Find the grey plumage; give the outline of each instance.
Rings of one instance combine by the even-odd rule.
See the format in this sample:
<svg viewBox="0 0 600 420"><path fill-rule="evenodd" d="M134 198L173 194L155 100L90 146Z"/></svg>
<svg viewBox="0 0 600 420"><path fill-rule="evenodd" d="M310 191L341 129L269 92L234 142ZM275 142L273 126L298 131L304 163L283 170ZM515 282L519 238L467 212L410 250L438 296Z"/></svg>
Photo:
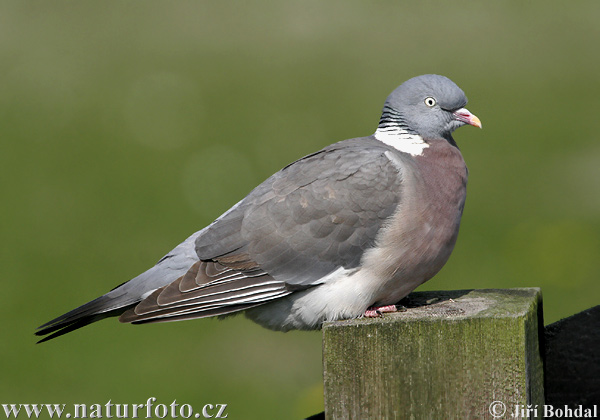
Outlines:
<svg viewBox="0 0 600 420"><path fill-rule="evenodd" d="M44 341L108 316L120 315L121 322L158 322L223 315L244 311L248 317L269 328L281 330L318 328L323 321L361 315L369 306L393 304L439 271L449 256L455 242L465 197L467 172L461 155L451 135L452 131L464 124L481 126L479 120L463 108L467 101L463 92L446 77L426 74L407 81L387 97L378 129L373 136L341 141L290 164L258 186L247 196L209 226L194 234L159 261L156 266L100 297L41 326L35 334L47 336Z"/></svg>

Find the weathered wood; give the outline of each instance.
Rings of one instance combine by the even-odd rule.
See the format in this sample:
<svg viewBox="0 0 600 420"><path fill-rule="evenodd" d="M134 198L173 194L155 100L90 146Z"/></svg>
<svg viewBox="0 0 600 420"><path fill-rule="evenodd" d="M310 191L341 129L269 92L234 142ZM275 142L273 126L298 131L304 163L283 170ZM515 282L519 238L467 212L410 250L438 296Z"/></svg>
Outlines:
<svg viewBox="0 0 600 420"><path fill-rule="evenodd" d="M325 411L327 420L350 419L423 419L430 418L491 419L490 406L494 401L500 401L507 408L506 418L510 418L510 411L527 404L544 404L543 373L540 339L540 331L543 326L541 290L536 287L504 290L470 290L443 292L421 292L411 294L407 311L385 315L381 318L349 320L325 323L323 330L323 348ZM494 414L499 414L503 407L497 404Z"/></svg>

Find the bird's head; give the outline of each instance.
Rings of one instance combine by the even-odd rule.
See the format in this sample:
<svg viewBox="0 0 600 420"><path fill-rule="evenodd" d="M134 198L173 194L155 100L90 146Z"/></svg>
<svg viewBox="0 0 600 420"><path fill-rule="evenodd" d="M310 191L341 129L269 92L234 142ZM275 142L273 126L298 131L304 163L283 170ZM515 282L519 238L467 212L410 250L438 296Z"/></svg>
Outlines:
<svg viewBox="0 0 600 420"><path fill-rule="evenodd" d="M440 138L451 139L451 133L458 128L467 124L481 128L481 123L479 119L465 108L467 99L463 91L453 82L444 76L430 74L416 77L408 80L393 91L387 98L384 109L384 114L395 116L408 129L415 132L425 139L433 139Z"/></svg>

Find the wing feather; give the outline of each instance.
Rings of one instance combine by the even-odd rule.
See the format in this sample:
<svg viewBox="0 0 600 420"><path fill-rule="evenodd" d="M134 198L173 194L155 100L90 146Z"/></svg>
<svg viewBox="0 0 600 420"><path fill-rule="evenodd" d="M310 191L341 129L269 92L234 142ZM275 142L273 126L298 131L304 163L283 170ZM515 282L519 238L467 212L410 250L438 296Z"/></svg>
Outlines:
<svg viewBox="0 0 600 420"><path fill-rule="evenodd" d="M167 321L174 317L185 315L187 319L227 314L248 308L248 305L254 306L276 298L282 297L291 293L284 282L276 280L261 270L254 267L244 271L234 269L219 262L211 261L199 261L192 266L185 275L168 285L156 290L134 307L123 313L120 318L120 322L146 322L162 320ZM230 256L224 259L230 264L241 266L250 267L248 259L243 256Z"/></svg>
<svg viewBox="0 0 600 420"><path fill-rule="evenodd" d="M402 195L402 162L391 165L388 157L389 147L368 137L338 143L293 163L274 175L250 193L235 210L213 224L195 241L200 259L213 260L230 253L243 253L262 270L291 286L311 286L319 284L320 279L340 267L350 269L358 267L364 251L374 246L380 229L396 209Z"/></svg>

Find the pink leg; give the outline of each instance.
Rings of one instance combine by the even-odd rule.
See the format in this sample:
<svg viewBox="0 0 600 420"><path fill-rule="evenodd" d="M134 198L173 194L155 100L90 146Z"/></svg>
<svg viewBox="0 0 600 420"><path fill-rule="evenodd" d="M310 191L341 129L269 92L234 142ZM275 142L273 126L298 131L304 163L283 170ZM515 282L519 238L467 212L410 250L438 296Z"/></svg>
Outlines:
<svg viewBox="0 0 600 420"><path fill-rule="evenodd" d="M381 317L383 313L388 313L395 312L399 311L396 305L385 305L387 306L376 307L372 307L367 309L364 314L364 317L372 318Z"/></svg>

